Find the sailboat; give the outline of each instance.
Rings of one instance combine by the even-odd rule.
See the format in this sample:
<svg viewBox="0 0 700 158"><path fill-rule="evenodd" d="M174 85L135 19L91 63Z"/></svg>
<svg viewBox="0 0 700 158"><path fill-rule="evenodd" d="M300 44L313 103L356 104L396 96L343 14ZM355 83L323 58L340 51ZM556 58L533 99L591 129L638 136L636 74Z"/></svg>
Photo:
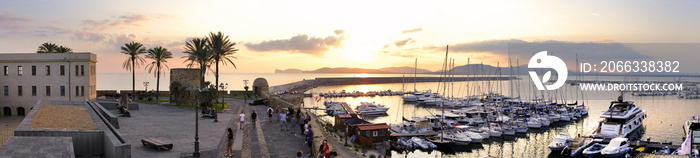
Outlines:
<svg viewBox="0 0 700 158"><path fill-rule="evenodd" d="M415 59L414 72L414 91L411 93L414 95L407 95L402 97L403 101L406 102L416 102L418 101L418 97L422 96L422 93L418 93L416 89L416 85L417 67L417 58Z"/></svg>

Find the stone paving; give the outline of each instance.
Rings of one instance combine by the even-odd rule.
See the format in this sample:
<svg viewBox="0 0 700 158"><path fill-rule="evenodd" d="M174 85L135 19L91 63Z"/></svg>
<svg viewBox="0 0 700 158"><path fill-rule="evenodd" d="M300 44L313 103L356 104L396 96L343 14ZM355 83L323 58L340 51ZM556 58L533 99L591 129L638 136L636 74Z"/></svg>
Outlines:
<svg viewBox="0 0 700 158"><path fill-rule="evenodd" d="M20 137L13 137L8 139L7 141L9 144L0 148L0 158L17 158L40 157L53 157L68 158L75 157L73 146L73 142L71 137L27 137L24 136Z"/></svg>
<svg viewBox="0 0 700 158"><path fill-rule="evenodd" d="M234 132L234 142L239 142L240 150L234 149L234 158L258 158L295 157L297 151L302 150L305 158L310 149L305 142L305 136L300 134L298 125L295 130L296 134L280 130L280 122L273 117L273 121L269 121L266 111L268 107L263 105L255 106L249 106L240 99L226 98L226 103L231 104L224 113L219 114L219 122L214 124L213 119L199 118L200 124L200 145L201 157L215 157L220 158L225 157L226 141L225 129L231 127ZM119 130L125 138L132 146L132 157L192 157L194 138L194 110L169 106L148 104L140 104L141 109L132 111L132 117L119 117L121 129ZM157 151L153 149L144 147L139 141L145 138L156 138L174 143L173 151ZM242 110L246 115L245 130L238 130L239 126L238 116ZM315 139L319 141L323 139L322 133L319 126L314 122ZM250 117L253 109L258 113L256 128L252 128ZM333 150L336 150L334 144L331 143ZM342 155L348 155L347 152L341 152ZM357 156L344 156L348 158Z"/></svg>
<svg viewBox="0 0 700 158"><path fill-rule="evenodd" d="M192 153L194 150L195 126L195 113L194 109L152 104L146 104L140 103L140 110L131 110L132 117L119 117L120 129L118 129L127 142L131 144L132 148L132 157L180 157L182 153ZM213 119L199 117L199 134L200 150L211 150L217 148L222 135L225 133L225 127L231 119L233 114L229 112L219 113L219 122L213 122ZM173 144L173 149L170 151L158 151L151 148L145 147L141 144L141 140L146 138L156 138ZM112 110L113 113L118 114L118 111Z"/></svg>
<svg viewBox="0 0 700 158"><path fill-rule="evenodd" d="M0 148L8 138L14 136L14 131L22 121L25 117L26 116L3 116L0 120Z"/></svg>

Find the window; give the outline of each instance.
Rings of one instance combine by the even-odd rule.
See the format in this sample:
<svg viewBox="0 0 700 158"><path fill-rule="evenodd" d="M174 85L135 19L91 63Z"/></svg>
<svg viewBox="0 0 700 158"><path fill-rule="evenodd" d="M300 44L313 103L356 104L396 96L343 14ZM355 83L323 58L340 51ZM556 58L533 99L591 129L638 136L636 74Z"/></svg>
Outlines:
<svg viewBox="0 0 700 158"><path fill-rule="evenodd" d="M365 133L366 137L370 137L370 131L365 131Z"/></svg>
<svg viewBox="0 0 700 158"><path fill-rule="evenodd" d="M46 86L46 96L51 96L51 87L50 86Z"/></svg>
<svg viewBox="0 0 700 158"><path fill-rule="evenodd" d="M80 93L79 88L79 86L76 86L75 88L75 92L76 94L74 95L79 96L79 91Z"/></svg>
<svg viewBox="0 0 700 158"><path fill-rule="evenodd" d="M84 65L82 65L81 64L80 69L81 76L84 76Z"/></svg>
<svg viewBox="0 0 700 158"><path fill-rule="evenodd" d="M4 86L4 96L8 96L9 94L9 87L8 86Z"/></svg>
<svg viewBox="0 0 700 158"><path fill-rule="evenodd" d="M22 76L22 66L18 66L17 70L18 68L18 76Z"/></svg>
<svg viewBox="0 0 700 158"><path fill-rule="evenodd" d="M32 76L36 76L36 66L31 66L31 74Z"/></svg>
<svg viewBox="0 0 700 158"><path fill-rule="evenodd" d="M65 86L60 86L60 96L65 96Z"/></svg>
<svg viewBox="0 0 700 158"><path fill-rule="evenodd" d="M60 67L60 75L63 76L65 75L65 67L66 66L62 65Z"/></svg>
<svg viewBox="0 0 700 158"><path fill-rule="evenodd" d="M379 136L385 136L386 134L386 130L381 130L381 135Z"/></svg>
<svg viewBox="0 0 700 158"><path fill-rule="evenodd" d="M50 67L51 66L47 65L45 67L45 74L46 76L50 76Z"/></svg>
<svg viewBox="0 0 700 158"><path fill-rule="evenodd" d="M373 135L371 135L375 137L378 136L378 131L373 131Z"/></svg>
<svg viewBox="0 0 700 158"><path fill-rule="evenodd" d="M84 87L85 86L80 86L81 92L81 96L85 96L84 93L85 91L83 90L85 90Z"/></svg>
<svg viewBox="0 0 700 158"><path fill-rule="evenodd" d="M79 65L75 65L75 76L78 76L79 74Z"/></svg>
<svg viewBox="0 0 700 158"><path fill-rule="evenodd" d="M18 96L22 96L22 86L18 86Z"/></svg>
<svg viewBox="0 0 700 158"><path fill-rule="evenodd" d="M36 86L32 86L32 96L36 96L37 95L37 91Z"/></svg>
<svg viewBox="0 0 700 158"><path fill-rule="evenodd" d="M7 76L9 75L9 66L4 66L4 67L3 71L4 69L4 75Z"/></svg>

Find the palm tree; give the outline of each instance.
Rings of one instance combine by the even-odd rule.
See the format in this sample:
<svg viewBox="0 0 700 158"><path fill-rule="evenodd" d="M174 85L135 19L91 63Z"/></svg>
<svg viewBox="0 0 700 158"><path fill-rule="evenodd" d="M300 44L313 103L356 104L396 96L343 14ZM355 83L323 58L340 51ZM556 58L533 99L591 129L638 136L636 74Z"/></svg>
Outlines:
<svg viewBox="0 0 700 158"><path fill-rule="evenodd" d="M210 32L208 39L207 45L211 50L213 54L212 59L214 63L215 61L216 66L215 77L216 78L215 85L217 93L219 89L219 63L223 61L223 65L226 65L226 63L231 63L236 69L236 66L231 59L236 57L231 56L239 50L235 48L236 42L229 42L228 36L223 35L223 33L219 31L218 33ZM217 102L218 105L218 99Z"/></svg>
<svg viewBox="0 0 700 158"><path fill-rule="evenodd" d="M211 62L212 53L209 48L206 47L207 39L205 38L194 38L191 40L186 42L186 46L184 47L185 51L183 53L188 54L182 58L186 58L185 62L189 62L188 67L192 67L197 66L200 68L200 86L204 88L204 76L208 67Z"/></svg>
<svg viewBox="0 0 700 158"><path fill-rule="evenodd" d="M59 47L55 49L55 53L73 53L72 49L68 47L60 46Z"/></svg>
<svg viewBox="0 0 700 158"><path fill-rule="evenodd" d="M50 43L46 42L48 43L44 43L38 47L37 53L55 53L58 47L57 45L53 43Z"/></svg>
<svg viewBox="0 0 700 158"><path fill-rule="evenodd" d="M127 55L129 55L129 59L125 60L122 66L128 71L132 71L132 94L131 99L134 100L135 92L135 68L140 65L145 63L145 61L141 56L140 58L139 54L145 54L147 50L143 46L143 44L137 42L131 41L133 42L127 43L124 44L126 45L121 47L121 53L123 53Z"/></svg>
<svg viewBox="0 0 700 158"><path fill-rule="evenodd" d="M159 82L161 71L161 66L165 66L166 70L169 68L166 63L167 63L167 59L173 58L172 53L165 48L158 46L159 47L152 48L147 51L148 53L145 58L153 59L154 61L147 65L146 70L147 68L150 74L152 71L157 78L156 93L156 100L160 99L159 98L158 94L159 90Z"/></svg>

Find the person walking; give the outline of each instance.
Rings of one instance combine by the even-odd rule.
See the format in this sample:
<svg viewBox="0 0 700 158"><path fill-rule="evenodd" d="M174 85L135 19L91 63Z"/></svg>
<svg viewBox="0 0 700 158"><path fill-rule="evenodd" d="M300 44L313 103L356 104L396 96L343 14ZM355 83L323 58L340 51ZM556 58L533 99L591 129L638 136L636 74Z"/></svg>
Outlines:
<svg viewBox="0 0 700 158"><path fill-rule="evenodd" d="M241 112L239 116L240 125L240 129L243 130L244 128L245 115L244 112Z"/></svg>
<svg viewBox="0 0 700 158"><path fill-rule="evenodd" d="M233 156L232 144L233 142L233 135L232 130L233 129L229 128L227 130L227 143L226 156Z"/></svg>
<svg viewBox="0 0 700 158"><path fill-rule="evenodd" d="M267 112L268 113L269 121L272 121L272 117L274 110L270 107L268 107Z"/></svg>
<svg viewBox="0 0 700 158"><path fill-rule="evenodd" d="M296 117L292 116L291 119L290 128L291 126L291 133L294 134L295 134L296 120L297 122Z"/></svg>
<svg viewBox="0 0 700 158"><path fill-rule="evenodd" d="M254 109L251 115L252 125L253 128L256 128L256 124L257 114L255 110Z"/></svg>
<svg viewBox="0 0 700 158"><path fill-rule="evenodd" d="M280 111L279 107L277 108L276 108L275 112L276 114L275 115L277 116L277 120L280 120L279 115L280 117Z"/></svg>
<svg viewBox="0 0 700 158"><path fill-rule="evenodd" d="M286 116L285 112L280 112L279 116L281 123L282 121L281 128L280 127L281 131L284 131L286 129L288 132L288 128L286 120Z"/></svg>
<svg viewBox="0 0 700 158"><path fill-rule="evenodd" d="M313 156L310 154L313 153L313 145L314 133L310 124L307 128L308 130L306 137L306 141L308 142L306 142L309 148L309 152L308 157L309 157Z"/></svg>
<svg viewBox="0 0 700 158"><path fill-rule="evenodd" d="M298 120L300 128L300 134L304 134L304 129L305 131L304 125L305 127L305 121L306 121L304 116L302 114Z"/></svg>

